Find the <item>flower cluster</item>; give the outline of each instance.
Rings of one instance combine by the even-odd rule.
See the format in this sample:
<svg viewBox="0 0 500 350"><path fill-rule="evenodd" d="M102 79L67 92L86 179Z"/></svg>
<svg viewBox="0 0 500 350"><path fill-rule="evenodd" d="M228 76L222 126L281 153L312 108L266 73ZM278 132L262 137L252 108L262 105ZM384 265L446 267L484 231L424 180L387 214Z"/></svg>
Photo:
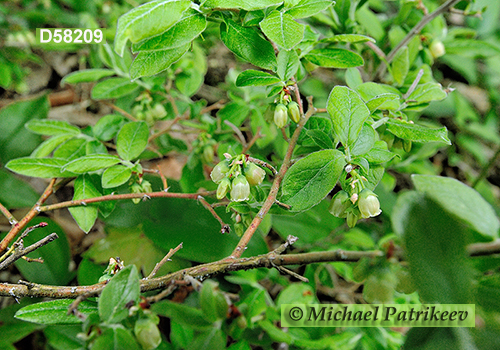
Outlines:
<svg viewBox="0 0 500 350"><path fill-rule="evenodd" d="M280 101L277 105L274 112L274 122L278 128L282 128L286 126L288 122L288 116L294 123L299 123L300 119L300 111L298 103L294 101L291 101L290 93L288 89L284 89L281 94L279 100Z"/></svg>
<svg viewBox="0 0 500 350"><path fill-rule="evenodd" d="M359 176L356 171L352 170L351 173L352 178L351 185L351 194L343 190L340 191L332 198L329 209L330 213L335 216L341 218L345 218L349 227L354 227L360 218L366 218L378 216L381 212L380 205L377 195L370 190L364 187L362 181L366 181L365 177Z"/></svg>
<svg viewBox="0 0 500 350"><path fill-rule="evenodd" d="M229 191L232 202L233 201L245 201L249 199L250 193L250 186L255 186L261 184L265 177L265 171L254 163L248 161L246 155L241 155L234 157L228 157L227 159L220 162L214 167L210 175L213 181L218 184L217 192L216 195L218 199L223 199Z"/></svg>

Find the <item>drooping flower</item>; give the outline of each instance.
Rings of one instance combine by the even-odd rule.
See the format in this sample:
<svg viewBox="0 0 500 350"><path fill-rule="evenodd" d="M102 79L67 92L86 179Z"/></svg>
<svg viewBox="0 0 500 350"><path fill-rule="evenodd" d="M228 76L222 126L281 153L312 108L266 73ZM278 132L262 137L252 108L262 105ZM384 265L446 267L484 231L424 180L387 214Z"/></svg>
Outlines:
<svg viewBox="0 0 500 350"><path fill-rule="evenodd" d="M359 193L358 207L362 218L367 218L376 216L381 213L380 207L380 203L376 195L370 190L364 189Z"/></svg>
<svg viewBox="0 0 500 350"><path fill-rule="evenodd" d="M219 162L213 169L210 175L212 180L216 183L219 184L222 179L226 177L226 175L229 171L229 162L226 160Z"/></svg>
<svg viewBox="0 0 500 350"><path fill-rule="evenodd" d="M274 114L274 121L277 127L281 128L285 127L288 121L288 114L286 106L282 104L278 104L276 107Z"/></svg>
<svg viewBox="0 0 500 350"><path fill-rule="evenodd" d="M350 207L349 197L348 193L342 190L337 193L332 199L329 207L329 211L333 216L341 218L345 218L347 214L345 213L346 209Z"/></svg>
<svg viewBox="0 0 500 350"><path fill-rule="evenodd" d="M249 199L250 191L250 186L245 176L241 175L238 175L232 182L232 186L230 194L232 202L233 201L245 201Z"/></svg>
<svg viewBox="0 0 500 350"><path fill-rule="evenodd" d="M252 186L258 185L262 183L266 175L265 170L253 163L249 162L245 168L245 176L249 184Z"/></svg>

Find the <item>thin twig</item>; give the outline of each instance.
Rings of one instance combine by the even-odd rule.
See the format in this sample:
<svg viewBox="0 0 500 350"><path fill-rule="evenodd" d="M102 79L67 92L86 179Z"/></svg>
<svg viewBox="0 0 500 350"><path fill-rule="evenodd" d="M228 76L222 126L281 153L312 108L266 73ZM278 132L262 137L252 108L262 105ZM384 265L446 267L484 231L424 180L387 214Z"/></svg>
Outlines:
<svg viewBox="0 0 500 350"><path fill-rule="evenodd" d="M448 0L442 5L430 14L424 16L410 31L391 51L387 56L387 63L391 63L394 58L399 50L408 44L414 36L418 34L427 24L441 14L449 10L453 6L461 0ZM380 79L385 72L386 65L382 63L379 67L375 75Z"/></svg>
<svg viewBox="0 0 500 350"><path fill-rule="evenodd" d="M277 200L275 200L275 204L276 204L288 210L291 209L291 206L287 204L281 202Z"/></svg>
<svg viewBox="0 0 500 350"><path fill-rule="evenodd" d="M161 169L159 165L157 165L158 171L159 174L162 182L163 187L163 191L165 191L165 193L168 189L167 179L166 178L161 170Z"/></svg>
<svg viewBox="0 0 500 350"><path fill-rule="evenodd" d="M220 109L225 106L225 103L226 101L222 99L209 106L203 108L200 112L200 114L204 114L216 109Z"/></svg>
<svg viewBox="0 0 500 350"><path fill-rule="evenodd" d="M224 120L224 123L230 127L238 137L240 141L244 148L247 146L247 143L244 136L237 126L236 128L234 124L227 120Z"/></svg>
<svg viewBox="0 0 500 350"><path fill-rule="evenodd" d="M281 266L274 266L276 269L284 274L288 274L297 279L305 283L308 283L309 281L307 278L302 276L298 274L293 271Z"/></svg>
<svg viewBox="0 0 500 350"><path fill-rule="evenodd" d="M498 147L495 153L486 165L482 168L480 173L477 178L473 181L472 187L475 188L481 180L485 178L491 168L495 163L500 154L500 147Z"/></svg>
<svg viewBox="0 0 500 350"><path fill-rule="evenodd" d="M278 173L278 172L273 166L268 163L256 158L251 157L247 157L247 160L253 163L260 165L260 166L268 168L272 173L275 177Z"/></svg>
<svg viewBox="0 0 500 350"><path fill-rule="evenodd" d="M252 138L243 149L242 152L243 153L247 153L256 141L261 137L262 137L261 132L262 127L259 126L255 134Z"/></svg>
<svg viewBox="0 0 500 350"><path fill-rule="evenodd" d="M65 208L84 205L100 202L116 200L122 200L138 198L176 198L191 199L195 200L198 199L198 196L206 196L213 195L216 191L208 191L197 193L170 193L163 191L158 192L142 193L114 194L107 195L86 199L74 200L57 203L56 204L43 206L39 208L39 212L45 212Z"/></svg>
<svg viewBox="0 0 500 350"><path fill-rule="evenodd" d="M0 271L6 268L12 264L23 256L28 254L33 251L45 245L58 238L58 236L56 233L52 233L35 243L25 248L18 249L14 249L14 253L8 256L4 261L0 263Z"/></svg>
<svg viewBox="0 0 500 350"><path fill-rule="evenodd" d="M387 58L385 54L375 43L369 41L365 43L365 44L372 49L379 58L383 61L387 61Z"/></svg>
<svg viewBox="0 0 500 350"><path fill-rule="evenodd" d="M128 119L132 121L137 121L137 119L129 113L121 108L109 102L105 101L103 101L103 102L114 110L126 117Z"/></svg>
<svg viewBox="0 0 500 350"><path fill-rule="evenodd" d="M179 250L183 247L183 243L181 242L177 247L169 250L169 251L163 259L158 263L155 266L151 273L146 278L146 279L150 279L154 277L158 271L166 262L171 261L171 257Z"/></svg>
<svg viewBox="0 0 500 350"><path fill-rule="evenodd" d="M197 199L201 202L204 207L209 211L216 220L220 222L221 228L221 233L229 233L230 231L230 226L227 224L223 222L223 221L215 211L211 205L200 195L199 195Z"/></svg>
<svg viewBox="0 0 500 350"><path fill-rule="evenodd" d="M169 133L172 129L172 128L177 122L183 118L183 116L176 116L168 126L161 130L155 133L149 137L148 142L151 142L157 138L165 134Z"/></svg>
<svg viewBox="0 0 500 350"><path fill-rule="evenodd" d="M9 232L0 243L0 252L3 252L11 242L17 235L32 219L38 215L40 211L40 207L47 199L53 192L54 185L56 181L56 178L52 178L49 184L39 199L26 215L16 224L12 228Z"/></svg>
<svg viewBox="0 0 500 350"><path fill-rule="evenodd" d="M403 100L406 100L414 91L421 79L424 73L424 69L420 69L416 77L412 83L408 90L403 96Z"/></svg>
<svg viewBox="0 0 500 350"><path fill-rule="evenodd" d="M11 225L15 225L18 221L15 218L10 212L7 208L0 203L0 210L2 213L8 220Z"/></svg>

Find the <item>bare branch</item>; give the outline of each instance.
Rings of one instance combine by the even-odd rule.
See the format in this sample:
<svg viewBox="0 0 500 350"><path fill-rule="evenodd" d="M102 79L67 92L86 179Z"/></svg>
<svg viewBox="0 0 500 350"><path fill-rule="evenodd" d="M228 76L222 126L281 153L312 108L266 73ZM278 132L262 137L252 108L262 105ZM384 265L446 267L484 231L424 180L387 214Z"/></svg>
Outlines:
<svg viewBox="0 0 500 350"><path fill-rule="evenodd" d="M176 248L170 249L166 256L158 263L155 266L151 273L144 279L150 279L154 277L158 271L166 262L171 261L171 257L179 250L183 247L183 243L180 243Z"/></svg>

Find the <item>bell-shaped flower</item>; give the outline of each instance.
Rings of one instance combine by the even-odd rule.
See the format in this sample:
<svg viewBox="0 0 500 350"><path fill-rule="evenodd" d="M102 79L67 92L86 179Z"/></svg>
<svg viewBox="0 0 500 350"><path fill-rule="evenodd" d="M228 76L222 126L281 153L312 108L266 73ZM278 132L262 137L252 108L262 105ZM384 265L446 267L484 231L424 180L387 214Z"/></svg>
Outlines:
<svg viewBox="0 0 500 350"><path fill-rule="evenodd" d="M341 218L345 218L346 216L346 209L350 207L352 205L349 201L349 197L348 193L342 190L335 194L330 203L329 210L329 211L333 216Z"/></svg>
<svg viewBox="0 0 500 350"><path fill-rule="evenodd" d="M293 122L298 123L299 123L300 119L300 112L298 103L294 101L293 101L288 104L288 113Z"/></svg>
<svg viewBox="0 0 500 350"><path fill-rule="evenodd" d="M278 128L282 128L285 127L288 121L288 115L286 106L282 104L278 104L276 107L274 114L274 122Z"/></svg>
<svg viewBox="0 0 500 350"><path fill-rule="evenodd" d="M210 175L212 180L217 184L221 182L223 178L225 178L230 169L229 166L229 162L226 160L219 162L213 169Z"/></svg>
<svg viewBox="0 0 500 350"><path fill-rule="evenodd" d="M231 184L230 180L226 177L224 177L219 184L217 190L216 195L217 199L221 200L222 199L225 197L229 190L231 186Z"/></svg>
<svg viewBox="0 0 500 350"><path fill-rule="evenodd" d="M358 202L358 207L362 218L367 218L376 216L381 213L380 207L380 203L376 195L370 190L365 189L360 192Z"/></svg>
<svg viewBox="0 0 500 350"><path fill-rule="evenodd" d="M249 199L250 193L250 186L245 176L241 175L238 175L232 182L232 186L230 194L232 202L233 201L245 201Z"/></svg>
<svg viewBox="0 0 500 350"><path fill-rule="evenodd" d="M258 185L262 183L266 175L265 170L253 163L249 162L245 168L245 176L249 184L252 186Z"/></svg>

